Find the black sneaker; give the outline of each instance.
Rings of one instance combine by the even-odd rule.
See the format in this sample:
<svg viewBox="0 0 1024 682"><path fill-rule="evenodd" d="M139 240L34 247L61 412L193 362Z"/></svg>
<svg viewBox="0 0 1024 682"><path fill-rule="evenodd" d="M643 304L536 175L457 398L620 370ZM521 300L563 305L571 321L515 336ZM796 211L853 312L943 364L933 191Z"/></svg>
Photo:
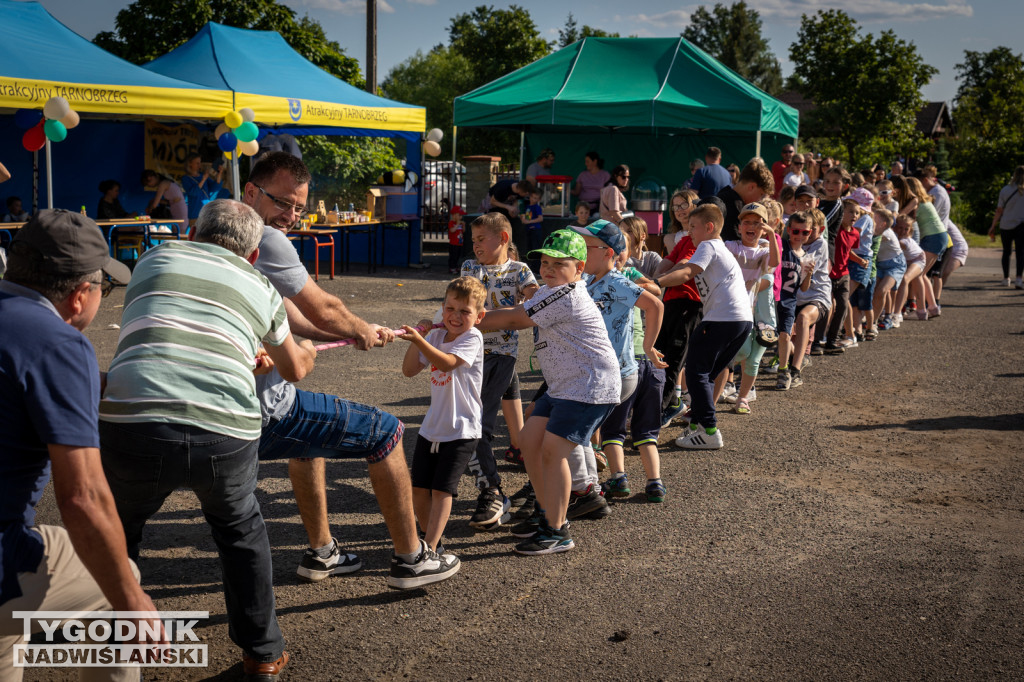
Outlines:
<svg viewBox="0 0 1024 682"><path fill-rule="evenodd" d="M830 342L825 344L824 348L824 352L828 354L833 355L841 354L845 353L845 348L837 343L832 343Z"/></svg>
<svg viewBox="0 0 1024 682"><path fill-rule="evenodd" d="M661 416L662 428L668 428L675 417L676 417L684 411L686 406L682 401L680 397L674 397L670 403L669 406L664 409Z"/></svg>
<svg viewBox="0 0 1024 682"><path fill-rule="evenodd" d="M776 386L776 390L784 391L790 389L792 384L792 371L788 368L778 370Z"/></svg>
<svg viewBox="0 0 1024 682"><path fill-rule="evenodd" d="M539 555L564 552L574 548L574 543L569 533L569 524L567 523L557 530L545 526L541 528L530 538L524 542L517 545L514 549L516 553L527 555Z"/></svg>
<svg viewBox="0 0 1024 682"><path fill-rule="evenodd" d="M478 497L476 510L468 524L475 529L482 530L490 530L510 521L512 515L508 513L511 506L509 498L501 493L500 489L488 488L481 491Z"/></svg>
<svg viewBox="0 0 1024 682"><path fill-rule="evenodd" d="M535 499L535 493L531 482L527 481L525 485L517 491L510 497L510 501L514 503L522 504L525 502L517 502L521 500L526 500Z"/></svg>
<svg viewBox="0 0 1024 682"><path fill-rule="evenodd" d="M820 356L824 354L824 350L822 344L815 342L813 342L809 354L812 356Z"/></svg>
<svg viewBox="0 0 1024 682"><path fill-rule="evenodd" d="M334 546L332 553L326 558L322 558L311 548L306 550L296 573L304 580L308 582L316 582L327 578L333 575L347 574L359 570L362 566L361 561L357 555L342 551L336 540L331 538Z"/></svg>
<svg viewBox="0 0 1024 682"><path fill-rule="evenodd" d="M524 520L512 526L510 530L513 536L519 538L528 538L533 536L538 530L542 519L542 515L538 507L534 505L533 510L530 516Z"/></svg>
<svg viewBox="0 0 1024 682"><path fill-rule="evenodd" d="M566 515L566 519L576 519L582 517L593 518L588 515L598 511L602 508L607 508L608 504L604 497L591 484L583 493L571 492Z"/></svg>
<svg viewBox="0 0 1024 682"><path fill-rule="evenodd" d="M802 385L801 371L793 368L791 375L791 381L790 386L794 388Z"/></svg>
<svg viewBox="0 0 1024 682"><path fill-rule="evenodd" d="M390 571L387 581L388 586L397 589L410 589L445 580L459 571L461 564L458 558L451 554L439 555L421 542L421 552L413 563L408 563L393 554Z"/></svg>

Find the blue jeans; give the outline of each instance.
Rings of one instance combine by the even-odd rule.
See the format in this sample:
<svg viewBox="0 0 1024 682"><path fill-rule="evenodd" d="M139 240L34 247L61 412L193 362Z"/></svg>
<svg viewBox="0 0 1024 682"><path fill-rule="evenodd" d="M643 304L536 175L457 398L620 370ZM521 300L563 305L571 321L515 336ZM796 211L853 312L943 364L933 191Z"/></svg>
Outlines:
<svg viewBox="0 0 1024 682"><path fill-rule="evenodd" d="M171 492L180 487L190 488L197 496L220 556L228 617L230 637L247 655L262 662L278 660L284 649L284 640L276 618L270 547L263 518L255 494L258 464L256 441L240 440L187 425L156 423L119 424L100 421L102 463L126 536L129 556L137 561L144 525Z"/></svg>
<svg viewBox="0 0 1024 682"><path fill-rule="evenodd" d="M288 414L280 419L273 419L262 429L258 454L260 461L293 458L364 458L370 463L381 461L388 456L401 440L404 429L403 423L394 416L375 407L348 401L333 395L297 390L294 402Z"/></svg>

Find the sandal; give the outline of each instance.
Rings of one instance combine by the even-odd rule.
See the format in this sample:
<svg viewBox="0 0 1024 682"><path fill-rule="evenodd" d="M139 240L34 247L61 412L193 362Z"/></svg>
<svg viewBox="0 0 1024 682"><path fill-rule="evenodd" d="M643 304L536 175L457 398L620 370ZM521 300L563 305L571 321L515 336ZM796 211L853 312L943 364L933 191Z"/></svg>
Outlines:
<svg viewBox="0 0 1024 682"><path fill-rule="evenodd" d="M524 465L523 457L519 448L509 447L504 454L504 459L509 462L522 466Z"/></svg>
<svg viewBox="0 0 1024 682"><path fill-rule="evenodd" d="M738 400L736 405L735 412L738 414L750 414L751 410L750 411L749 400L746 398L742 398Z"/></svg>
<svg viewBox="0 0 1024 682"><path fill-rule="evenodd" d="M607 458L601 450L595 449L594 453L596 462L597 471L601 472L608 468L608 462Z"/></svg>

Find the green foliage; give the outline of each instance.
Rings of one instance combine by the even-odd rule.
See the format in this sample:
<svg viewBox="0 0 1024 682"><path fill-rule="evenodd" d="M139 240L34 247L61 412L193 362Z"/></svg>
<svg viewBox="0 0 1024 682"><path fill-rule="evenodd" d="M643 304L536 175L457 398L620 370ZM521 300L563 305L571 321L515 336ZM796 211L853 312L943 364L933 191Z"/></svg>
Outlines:
<svg viewBox="0 0 1024 682"><path fill-rule="evenodd" d="M362 208L366 189L384 172L400 168L400 161L395 157L392 140L385 138L356 138L336 136L304 136L298 138L304 160L312 173L311 196L323 200L331 207L335 202L342 206L353 203Z"/></svg>
<svg viewBox="0 0 1024 682"><path fill-rule="evenodd" d="M924 62L915 45L898 38L892 30L881 32L876 39L872 34L861 35L859 25L842 10L827 10L810 17L803 15L797 39L789 48L795 74L789 84L815 103L816 108L800 122L806 136L835 138L845 149L843 156L849 167L857 168L870 162L890 160L898 153L918 153L929 145L916 130L916 115L925 103L920 91L938 71Z"/></svg>
<svg viewBox="0 0 1024 682"><path fill-rule="evenodd" d="M620 37L619 33L611 33L600 29L585 25L580 29L576 20L571 11L568 15L565 26L559 30L559 39L556 44L560 49L585 38L592 37L611 37L615 38Z"/></svg>
<svg viewBox="0 0 1024 682"><path fill-rule="evenodd" d="M958 189L965 196L961 214L962 225L975 232L985 232L989 227L999 191L1009 180L1011 172L1024 158L1024 130L1021 126L1021 113L1024 109L1024 58L1005 47L998 47L988 52L965 51L964 62L956 66L959 85L954 110L954 118L959 136L954 142L950 158Z"/></svg>
<svg viewBox="0 0 1024 682"><path fill-rule="evenodd" d="M472 65L465 56L448 47L439 45L425 55L420 51L392 69L381 85L381 92L388 98L425 107L427 114L427 129L438 128L446 133L442 141L442 158L451 158L451 137L453 112L452 101L455 96L468 92L475 87L475 78Z"/></svg>
<svg viewBox="0 0 1024 682"><path fill-rule="evenodd" d="M506 10L497 10L490 6L480 5L470 13L460 14L453 18L449 27L450 47L468 59L474 68L475 87L485 84L531 63L549 54L552 46L541 37L528 11L517 5L512 5Z"/></svg>
<svg viewBox="0 0 1024 682"><path fill-rule="evenodd" d="M758 11L750 8L743 0L729 7L717 3L710 12L703 5L691 14L691 24L683 31L682 36L708 53L762 90L772 95L778 95L782 89L781 66L771 50L768 41L761 35L762 25Z"/></svg>
<svg viewBox="0 0 1024 682"><path fill-rule="evenodd" d="M357 60L344 54L343 48L336 42L328 40L320 24L306 16L297 20L293 10L274 0L138 0L118 12L114 30L101 32L92 40L95 44L135 64L144 64L170 51L191 39L206 23L212 21L234 27L278 32L290 46L315 65L358 87L364 85Z"/></svg>

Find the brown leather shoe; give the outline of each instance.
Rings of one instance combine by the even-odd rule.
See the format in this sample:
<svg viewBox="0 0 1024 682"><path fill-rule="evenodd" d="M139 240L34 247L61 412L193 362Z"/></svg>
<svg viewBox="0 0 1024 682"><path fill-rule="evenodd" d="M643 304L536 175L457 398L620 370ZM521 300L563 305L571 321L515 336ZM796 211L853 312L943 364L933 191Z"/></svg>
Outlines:
<svg viewBox="0 0 1024 682"><path fill-rule="evenodd" d="M267 662L259 662L246 655L243 656L243 668L246 679L255 682L270 682L277 680L281 671L289 661L289 654L285 651L277 661Z"/></svg>

